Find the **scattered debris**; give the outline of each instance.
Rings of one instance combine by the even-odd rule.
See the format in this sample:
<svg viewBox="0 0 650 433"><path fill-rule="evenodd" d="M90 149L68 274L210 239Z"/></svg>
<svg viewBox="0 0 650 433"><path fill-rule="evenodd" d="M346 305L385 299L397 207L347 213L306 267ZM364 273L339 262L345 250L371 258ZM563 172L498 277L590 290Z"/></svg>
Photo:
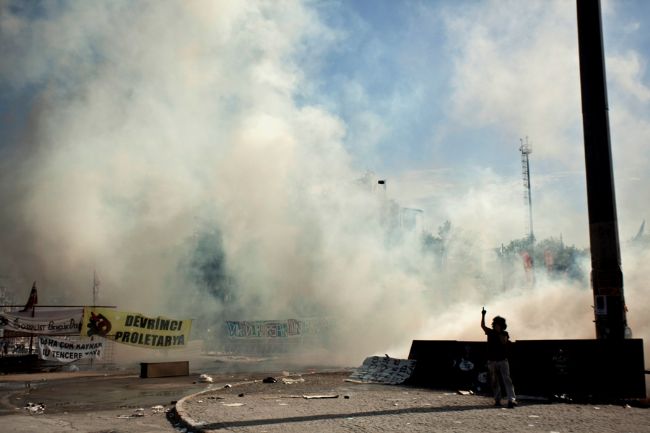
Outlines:
<svg viewBox="0 0 650 433"><path fill-rule="evenodd" d="M31 415L32 414L43 414L45 410L45 404L41 403L36 403L28 402L24 409L29 411Z"/></svg>
<svg viewBox="0 0 650 433"><path fill-rule="evenodd" d="M213 378L210 376L206 374L201 374L199 377L199 382L204 383L213 383Z"/></svg>
<svg viewBox="0 0 650 433"><path fill-rule="evenodd" d="M561 394L557 395L553 395L554 399L560 402L570 403L574 400L571 397L566 394Z"/></svg>
<svg viewBox="0 0 650 433"><path fill-rule="evenodd" d="M200 403L203 403L203 400L199 400L196 402Z"/></svg>
<svg viewBox="0 0 650 433"><path fill-rule="evenodd" d="M208 399L212 399L214 400L219 399L223 399L226 397L218 396L210 396L206 398Z"/></svg>
<svg viewBox="0 0 650 433"><path fill-rule="evenodd" d="M295 379L283 377L284 378L281 378L282 383L286 384L290 384L301 383L305 382L304 378L295 378Z"/></svg>
<svg viewBox="0 0 650 433"><path fill-rule="evenodd" d="M354 371L346 381L355 383L359 382L364 383L378 383L395 385L403 383L409 379L415 367L416 360L396 359L388 357L371 356L366 358L361 366Z"/></svg>
<svg viewBox="0 0 650 433"><path fill-rule="evenodd" d="M243 397L246 395L244 393L240 393L239 395L238 393L238 397Z"/></svg>
<svg viewBox="0 0 650 433"><path fill-rule="evenodd" d="M228 384L224 385L224 388L230 388L233 386L231 384Z"/></svg>
<svg viewBox="0 0 650 433"><path fill-rule="evenodd" d="M264 400L267 400L272 399L276 400L280 398L303 398L303 396L301 395L279 395L281 396L277 396L265 397L267 396L260 397Z"/></svg>
<svg viewBox="0 0 650 433"><path fill-rule="evenodd" d="M230 407L239 407L244 405L244 403L222 403L223 406Z"/></svg>
<svg viewBox="0 0 650 433"><path fill-rule="evenodd" d="M529 415L529 418L540 418L540 416L536 415Z"/></svg>
<svg viewBox="0 0 650 433"><path fill-rule="evenodd" d="M120 415L116 417L119 419L129 419L139 417L144 417L145 415L145 409L143 408L138 408L134 410L134 412L130 415Z"/></svg>
<svg viewBox="0 0 650 433"><path fill-rule="evenodd" d="M262 380L263 383L275 383L278 381L273 377L267 377Z"/></svg>
<svg viewBox="0 0 650 433"><path fill-rule="evenodd" d="M350 399L350 396L348 395L344 395L344 399Z"/></svg>
<svg viewBox="0 0 650 433"><path fill-rule="evenodd" d="M471 390L459 390L458 389L457 394L462 395L472 395L475 393Z"/></svg>
<svg viewBox="0 0 650 433"><path fill-rule="evenodd" d="M303 395L302 397L305 399L330 399L339 398L339 395L337 394L326 394L322 395Z"/></svg>
<svg viewBox="0 0 650 433"><path fill-rule="evenodd" d="M600 410L600 407L594 406L595 411L596 410Z"/></svg>
<svg viewBox="0 0 650 433"><path fill-rule="evenodd" d="M156 405L152 407L151 406L152 414L163 413L165 410L164 406L160 405Z"/></svg>

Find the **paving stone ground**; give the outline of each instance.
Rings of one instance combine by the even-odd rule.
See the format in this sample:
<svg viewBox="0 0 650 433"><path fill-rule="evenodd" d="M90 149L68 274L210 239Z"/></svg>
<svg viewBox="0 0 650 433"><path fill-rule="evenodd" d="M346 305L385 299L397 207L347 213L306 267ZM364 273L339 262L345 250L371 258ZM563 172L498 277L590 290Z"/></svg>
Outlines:
<svg viewBox="0 0 650 433"><path fill-rule="evenodd" d="M467 395L402 386L359 384L346 382L349 372L335 373L301 375L305 382L290 384L279 383L266 384L259 381L237 384L230 388L223 388L223 384L213 384L214 389L183 399L180 409L200 431L265 432L421 432L557 432L561 433L576 432L650 432L650 410L611 405L550 404L537 401L522 401L519 407L513 410L494 408L490 397ZM303 395L337 395L339 398L305 399Z"/></svg>
<svg viewBox="0 0 650 433"><path fill-rule="evenodd" d="M494 409L488 397L459 395L447 392L399 386L356 384L345 381L351 371L331 372L317 367L314 374L290 375L291 379L304 379L305 382L264 384L260 380L269 375L282 379L282 373L263 364L251 365L248 371L230 372L242 368L239 362L200 371L214 376L214 384L200 383L198 371L188 377L140 379L135 372L109 373L51 373L31 375L0 376L0 432L30 433L35 432L145 433L176 432L181 430L168 421L164 413L154 413L151 406L162 405L167 409L173 408L172 401L180 400L185 415L203 425L195 430L233 432L445 432L650 432L650 410L610 405L575 405L522 402L522 406L514 410ZM47 406L43 414L33 415L23 408L28 402L42 402ZM333 394L339 398L305 400L302 395ZM143 417L125 417L141 407L145 409Z"/></svg>

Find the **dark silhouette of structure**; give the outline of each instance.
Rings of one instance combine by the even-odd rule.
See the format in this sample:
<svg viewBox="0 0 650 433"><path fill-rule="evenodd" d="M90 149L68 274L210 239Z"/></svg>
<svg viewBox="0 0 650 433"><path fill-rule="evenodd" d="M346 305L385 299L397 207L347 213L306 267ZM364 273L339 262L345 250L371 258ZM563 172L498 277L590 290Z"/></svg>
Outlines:
<svg viewBox="0 0 650 433"><path fill-rule="evenodd" d="M624 339L627 328L617 218L610 139L600 0L577 0L577 15L583 123L588 205L590 241L596 334L598 339Z"/></svg>

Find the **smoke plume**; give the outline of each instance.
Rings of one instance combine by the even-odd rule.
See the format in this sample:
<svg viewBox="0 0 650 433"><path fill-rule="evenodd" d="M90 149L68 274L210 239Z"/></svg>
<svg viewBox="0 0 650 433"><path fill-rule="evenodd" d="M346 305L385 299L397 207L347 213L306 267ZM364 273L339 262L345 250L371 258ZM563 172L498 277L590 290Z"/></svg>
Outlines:
<svg viewBox="0 0 650 433"><path fill-rule="evenodd" d="M1 158L0 167L0 274L13 288L39 281L41 303L90 303L93 269L101 276L100 303L145 313L191 317L208 326L221 326L223 321L319 317L330 323L321 344L342 362L355 363L365 355L393 350L400 356L413 338L483 339L478 323L481 306L508 317L514 338L592 338L592 296L586 279L548 278L541 270L534 285L528 283L521 262L500 263L493 249L524 234L517 157L512 148L503 152L514 159L514 177L480 165L459 174L449 169L393 172L385 191L355 156L353 138L366 155L391 126L381 113L362 113L352 121L316 102L316 73L337 44L345 43L345 33L325 23L316 8L302 2L178 1L46 2L23 3L0 1ZM513 140L528 133L539 143L534 155L545 172L533 172L538 238L563 235L568 242L586 245L587 221L584 194L570 195L583 186L575 11L564 2L489 2L468 6L462 13L441 15L453 57L447 126L438 130L438 141L460 128L498 128ZM644 64L635 52L615 52L608 57L612 94L612 119L622 233L631 233L647 208L648 160L640 148L650 126L634 109L649 110L648 88L641 79ZM633 250L623 247L631 325L637 336L650 336L650 326L645 320L649 249ZM420 229L405 228L400 206L424 208L423 227L432 230L451 220L443 261L423 251Z"/></svg>

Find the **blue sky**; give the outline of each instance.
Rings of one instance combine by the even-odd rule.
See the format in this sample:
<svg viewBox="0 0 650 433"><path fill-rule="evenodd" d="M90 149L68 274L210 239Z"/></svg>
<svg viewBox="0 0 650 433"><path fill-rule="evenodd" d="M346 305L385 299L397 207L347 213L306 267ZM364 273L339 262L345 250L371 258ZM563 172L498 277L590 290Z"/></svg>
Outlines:
<svg viewBox="0 0 650 433"><path fill-rule="evenodd" d="M324 60L317 79L320 83L317 94L312 96L334 110L351 125L358 106L345 104L351 102L344 88L352 82L359 87L364 96L363 107L379 114L385 120L388 131L378 142L375 149L378 153L376 169L391 171L432 166L429 158L441 159L437 164L457 166L484 164L493 166L500 171L508 171L510 159L517 165L516 151L519 136L510 137L514 158L507 154L495 143L509 138L500 132L498 126L450 132L444 136L444 145L436 144L436 129L449 121L447 105L451 96L451 77L456 54L451 46L444 18L461 12L466 8L489 7L489 2L465 1L387 1L313 2L324 21L342 34L340 43L332 48ZM643 1L613 1L605 3L609 12L604 23L606 50L616 52L634 50L647 60L650 48L650 29L647 21L650 17L650 3ZM650 77L645 67L641 78L646 84ZM351 141L349 147L353 153L358 149ZM573 2L565 1L569 8L574 8ZM526 33L512 36L525 39Z"/></svg>
<svg viewBox="0 0 650 433"><path fill-rule="evenodd" d="M520 172L518 149L519 138L529 135L534 149L532 157L533 198L560 194L576 214L585 214L586 207L582 163L582 137L577 76L577 43L574 2L424 1L373 1L333 2L311 2L325 23L338 34L338 40L330 46L314 78L316 86L309 99L325 106L344 120L347 126L346 145L359 167L371 169L383 176L395 179L412 170L445 170L453 183L475 180L475 170L489 169L504 179L518 179ZM516 95L484 101L476 100L476 104L508 103L511 107L495 106L493 119L485 120L468 109L470 124L461 122L453 102L458 96L458 75L475 48L470 40L485 36L507 60L511 48L513 66L529 63L529 68L513 69L512 75L526 90L520 97ZM603 3L605 48L608 60L632 56L638 68L629 77L646 89L650 80L647 64L650 52L650 3L643 1L611 1ZM630 100L631 87L622 90L617 74L626 72L608 69L610 108L614 119L620 109L630 107L638 118L647 121L649 112L647 100L639 104ZM613 119L612 136L614 156L635 151L624 147L628 139L616 140L632 132L621 130ZM563 92L546 102L547 90L556 87L556 79L568 72L574 74L563 85ZM569 47L553 59L537 52L540 45ZM553 104L563 108L571 118L537 120L554 110ZM645 213L637 207L626 227L638 226ZM470 64L475 70L484 66L488 74L500 57L487 58L487 64ZM544 136L534 135L538 130L528 130L526 120L538 123L539 128L550 132ZM530 111L530 119L508 112ZM416 205L428 202L424 196L414 200ZM563 64L562 69L553 74L554 64ZM584 232L574 240L585 243ZM628 193L620 195L625 207ZM551 70L545 83L546 68Z"/></svg>

